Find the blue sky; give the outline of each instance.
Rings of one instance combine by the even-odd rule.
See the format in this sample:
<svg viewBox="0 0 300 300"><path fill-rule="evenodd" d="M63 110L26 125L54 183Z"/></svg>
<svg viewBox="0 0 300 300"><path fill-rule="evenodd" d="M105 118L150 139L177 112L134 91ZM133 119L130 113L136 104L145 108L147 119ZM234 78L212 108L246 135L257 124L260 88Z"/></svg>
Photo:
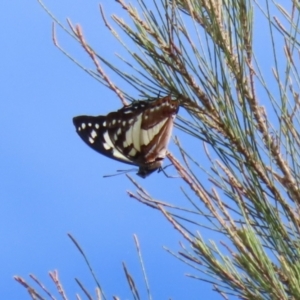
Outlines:
<svg viewBox="0 0 300 300"><path fill-rule="evenodd" d="M68 59L53 45L51 37L51 20L36 1L7 1L0 4L1 35L0 132L0 179L0 262L0 294L2 299L29 299L26 290L13 280L13 275L18 275L31 282L27 274L34 273L51 291L55 289L48 275L48 271L57 270L69 298L73 300L80 290L73 278L78 278L93 292L95 285L81 256L66 234L71 233L84 249L109 299L113 294L123 299L132 299L122 268L122 261L126 263L144 297L145 290L132 236L136 233L139 239L150 284L154 299L195 299L204 298L217 299L217 295L211 293L211 286L185 277L183 273L196 273L163 250L163 245L176 252L182 239L160 213L138 203L127 196L126 190L136 191L135 187L123 176L103 178L104 174L114 174L115 170L129 167L98 154L87 147L76 134L72 121L73 116L84 114L104 114L121 107L120 101L114 94L89 76ZM45 3L61 21L67 17L82 25L85 35L102 55L115 61L114 53L121 51L119 45L103 26L98 7L98 1L49 1ZM154 174L145 180L133 176L157 199L173 202L182 199L178 180L165 178L164 174ZM86 66L93 66L85 52L58 29L57 35L60 44ZM114 3L103 5L107 14L120 11L119 6ZM120 83L120 78L112 77L115 83ZM171 187L166 192L165 185Z"/></svg>

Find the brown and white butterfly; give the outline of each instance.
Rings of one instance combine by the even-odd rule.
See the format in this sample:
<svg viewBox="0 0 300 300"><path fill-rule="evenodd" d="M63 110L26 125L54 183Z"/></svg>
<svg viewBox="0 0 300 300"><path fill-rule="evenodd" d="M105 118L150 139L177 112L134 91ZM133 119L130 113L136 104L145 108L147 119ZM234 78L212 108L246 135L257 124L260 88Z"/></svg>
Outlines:
<svg viewBox="0 0 300 300"><path fill-rule="evenodd" d="M179 100L171 100L171 95L151 101L137 101L105 116L79 116L72 118L77 132L84 142L96 151L106 156L119 161L139 167L137 175L144 178L156 170L161 168L162 162L166 155L167 148L172 131L175 118L179 108Z"/></svg>

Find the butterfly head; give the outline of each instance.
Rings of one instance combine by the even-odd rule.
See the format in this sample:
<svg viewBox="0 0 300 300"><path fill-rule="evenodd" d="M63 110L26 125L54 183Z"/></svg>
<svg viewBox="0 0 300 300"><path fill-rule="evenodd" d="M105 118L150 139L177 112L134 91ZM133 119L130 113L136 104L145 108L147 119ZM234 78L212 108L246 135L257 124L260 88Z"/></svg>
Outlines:
<svg viewBox="0 0 300 300"><path fill-rule="evenodd" d="M147 166L140 166L138 172L136 174L142 178L146 178L147 177L151 174L157 170L160 170L162 165L162 160L158 161L157 161Z"/></svg>

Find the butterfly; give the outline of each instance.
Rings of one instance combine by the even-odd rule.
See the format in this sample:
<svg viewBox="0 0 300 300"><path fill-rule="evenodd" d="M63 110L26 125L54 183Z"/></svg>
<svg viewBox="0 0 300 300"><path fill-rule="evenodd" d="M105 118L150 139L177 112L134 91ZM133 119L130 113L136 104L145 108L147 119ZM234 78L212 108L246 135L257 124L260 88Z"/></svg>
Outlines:
<svg viewBox="0 0 300 300"><path fill-rule="evenodd" d="M167 148L169 142L173 127L174 120L179 109L179 100L172 100L170 95L165 97L156 99L151 101L134 101L129 105L122 108L105 116L78 116L73 118L73 122L76 128L77 133L86 144L96 151L110 158L132 165L140 167L137 174L144 179L153 172L161 168L163 160L166 156Z"/></svg>

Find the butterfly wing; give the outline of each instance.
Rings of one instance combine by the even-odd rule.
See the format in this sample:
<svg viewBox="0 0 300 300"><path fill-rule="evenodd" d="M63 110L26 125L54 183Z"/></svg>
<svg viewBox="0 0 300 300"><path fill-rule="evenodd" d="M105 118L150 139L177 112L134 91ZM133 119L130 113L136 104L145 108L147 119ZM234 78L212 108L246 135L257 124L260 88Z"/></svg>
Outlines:
<svg viewBox="0 0 300 300"><path fill-rule="evenodd" d="M136 162L136 165L138 165L137 161L138 161L141 155L140 138L141 123L143 112L148 105L147 101L138 101L115 112L112 112L107 115L107 124L109 129L108 132L111 140L117 150L122 153L130 160Z"/></svg>
<svg viewBox="0 0 300 300"><path fill-rule="evenodd" d="M172 131L173 123L179 107L179 102L171 100L171 95L154 101L139 101L121 109L117 112L113 112L107 115L107 125L109 129L110 138L115 147L129 159L136 162L138 166L146 167L150 166L154 163L163 160L166 154L167 147ZM161 163L157 166L156 169L160 167Z"/></svg>
<svg viewBox="0 0 300 300"><path fill-rule="evenodd" d="M93 149L101 154L113 159L129 164L135 165L135 163L130 160L115 147L113 141L111 140L109 132L111 132L107 126L106 116L82 116L78 116L73 118L73 122L75 126L76 130L78 134L85 143Z"/></svg>
<svg viewBox="0 0 300 300"><path fill-rule="evenodd" d="M144 160L144 163L149 164L161 160L165 159L168 144L172 133L173 125L174 120L179 108L179 101L175 101L171 99L171 96L166 96L168 97L161 98L154 102L150 104L148 108L144 112L142 116L141 129L140 133L141 151L141 156Z"/></svg>
<svg viewBox="0 0 300 300"><path fill-rule="evenodd" d="M171 134L174 120L179 108L179 101L173 101L170 95L153 101L138 101L126 106L115 112L111 112L106 116L99 116L95 117L85 116L74 117L73 122L79 135L83 140L87 144L96 151L108 157L125 163L139 166L139 170L138 175L144 178L156 170L161 167L162 162L166 155L167 147Z"/></svg>

